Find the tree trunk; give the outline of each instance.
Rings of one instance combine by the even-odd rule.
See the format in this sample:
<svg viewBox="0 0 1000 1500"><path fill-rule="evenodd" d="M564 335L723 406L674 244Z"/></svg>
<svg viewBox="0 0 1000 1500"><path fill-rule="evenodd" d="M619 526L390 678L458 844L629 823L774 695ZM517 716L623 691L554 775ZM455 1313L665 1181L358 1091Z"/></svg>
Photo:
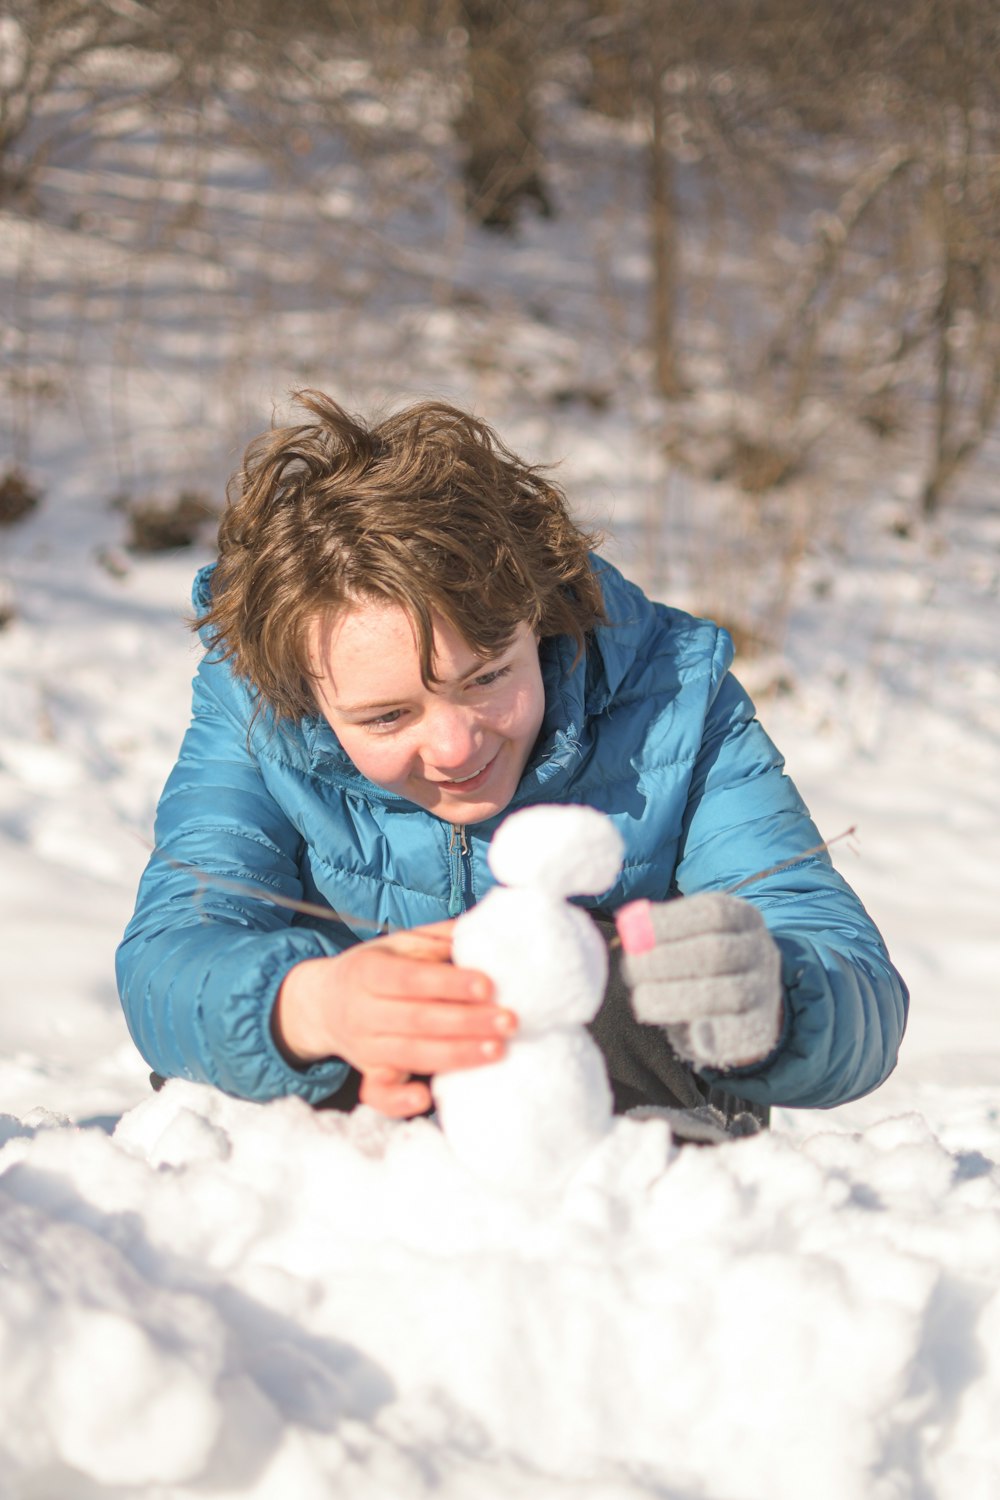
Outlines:
<svg viewBox="0 0 1000 1500"><path fill-rule="evenodd" d="M514 228L523 205L530 203L546 217L553 211L543 174L543 156L537 142L537 126L533 100L534 74L534 37L527 0L462 0L457 14L468 35L468 98L456 124L464 147L464 171L467 211L481 225L504 231Z"/></svg>
<svg viewBox="0 0 1000 1500"><path fill-rule="evenodd" d="M684 386L679 373L676 350L678 263L677 231L678 227L673 162L666 140L666 111L663 97L662 72L653 60L650 79L649 208L652 273L651 321L656 388L662 396L672 400L683 394Z"/></svg>

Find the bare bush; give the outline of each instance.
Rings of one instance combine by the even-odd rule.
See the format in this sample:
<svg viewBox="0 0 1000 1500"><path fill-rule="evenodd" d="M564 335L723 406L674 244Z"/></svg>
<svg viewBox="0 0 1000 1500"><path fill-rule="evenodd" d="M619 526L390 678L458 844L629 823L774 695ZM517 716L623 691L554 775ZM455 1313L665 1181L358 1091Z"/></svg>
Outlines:
<svg viewBox="0 0 1000 1500"><path fill-rule="evenodd" d="M17 468L11 468L0 474L0 525L9 525L26 518L38 505L42 497L40 489L30 481L23 471Z"/></svg>
<svg viewBox="0 0 1000 1500"><path fill-rule="evenodd" d="M218 522L218 511L207 496L198 492L183 491L171 500L148 498L140 500L126 499L122 504L128 523L127 546L132 552L153 553L186 547L204 539L208 530Z"/></svg>
<svg viewBox="0 0 1000 1500"><path fill-rule="evenodd" d="M758 358L745 361L748 387L758 397L769 386L771 406L782 420L792 420L815 395L836 403L844 417L877 424L891 408L895 422L929 387L935 414L920 503L929 514L990 431L1000 408L1000 100L1000 13L992 0L905 0L892 6L872 6L864 0L706 0L700 4L646 0L590 0L587 39L593 102L614 115L646 117L649 133L649 204L652 286L650 327L656 386L668 398L684 394L681 313L691 282L674 179L677 161L694 162L703 182L715 177L758 237L758 262L766 268L777 225L786 245L803 244L797 266L772 262L772 304L757 307Z"/></svg>

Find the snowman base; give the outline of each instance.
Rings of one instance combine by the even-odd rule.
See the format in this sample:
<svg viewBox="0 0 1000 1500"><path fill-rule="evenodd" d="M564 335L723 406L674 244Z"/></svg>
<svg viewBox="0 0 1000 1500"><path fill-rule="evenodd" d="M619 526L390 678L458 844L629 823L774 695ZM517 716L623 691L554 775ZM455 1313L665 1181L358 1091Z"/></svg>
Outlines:
<svg viewBox="0 0 1000 1500"><path fill-rule="evenodd" d="M565 1183L609 1128L613 1101L601 1052L583 1028L571 1027L522 1038L501 1061L486 1067L436 1076L432 1087L440 1124L457 1158L476 1176L498 1188L525 1193L553 1191Z"/></svg>

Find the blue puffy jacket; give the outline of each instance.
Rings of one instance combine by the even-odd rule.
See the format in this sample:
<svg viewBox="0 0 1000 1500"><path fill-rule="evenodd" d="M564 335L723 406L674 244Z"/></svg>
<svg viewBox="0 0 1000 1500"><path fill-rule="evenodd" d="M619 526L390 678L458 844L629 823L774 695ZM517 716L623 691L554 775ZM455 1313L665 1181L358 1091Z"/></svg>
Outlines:
<svg viewBox="0 0 1000 1500"><path fill-rule="evenodd" d="M152 1068L164 1075L206 1081L239 1096L258 1099L294 1093L316 1102L339 1089L348 1065L333 1059L299 1070L284 1061L270 1034L270 1015L283 975L300 960L337 953L378 926L408 927L452 916L473 904L494 883L484 855L500 817L466 828L464 841L447 822L368 781L357 772L322 717L277 726L266 712L254 718L251 691L211 652L194 680L193 718L158 806L154 854L141 881L136 910L117 954L119 987L132 1038ZM563 637L542 642L546 714L539 740L509 809L537 802L587 803L610 814L624 838L627 857L617 886L589 904L609 910L638 897L662 899L730 886L819 843L819 835L744 691L728 672L734 650L725 630L649 600L609 565L595 558L610 623L598 629L582 661ZM823 854L756 881L740 893L759 908L782 953L786 1023L777 1047L765 1061L725 1074L726 1087L752 1101L796 1107L834 1105L874 1089L893 1068L905 1021L907 994L864 907ZM333 907L331 920L308 917L197 878L184 865L267 892ZM194 602L200 613L207 606L210 567L196 578Z"/></svg>

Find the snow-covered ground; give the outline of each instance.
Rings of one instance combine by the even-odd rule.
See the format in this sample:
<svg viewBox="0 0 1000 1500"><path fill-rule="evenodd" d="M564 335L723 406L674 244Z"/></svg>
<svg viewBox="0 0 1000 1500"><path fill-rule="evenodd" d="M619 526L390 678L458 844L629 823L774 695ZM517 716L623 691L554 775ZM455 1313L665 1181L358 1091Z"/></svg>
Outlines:
<svg viewBox="0 0 1000 1500"><path fill-rule="evenodd" d="M627 322L643 267L638 221L612 202L619 239L596 287L572 223L530 224L517 242L448 236L448 265L419 250L361 300L322 299L320 237L306 210L221 162L212 257L190 248L138 260L108 244L117 179L54 177L51 192L88 196L102 211L61 230L3 220L0 265L11 316L4 437L46 491L38 512L0 534L0 590L14 615L0 636L0 1488L4 1500L91 1500L98 1496L499 1500L570 1495L606 1500L988 1500L1000 1493L1000 594L1000 442L994 438L936 523L898 532L915 471L912 446L852 448L840 469L806 476L798 503L815 502L778 662L746 673L786 684L761 713L827 836L856 823L859 855L838 844L835 858L869 905L912 989L912 1019L897 1074L870 1099L827 1113L781 1112L770 1135L710 1150L673 1150L661 1121L622 1121L557 1202L489 1193L455 1164L435 1124L315 1114L294 1100L256 1107L178 1082L152 1096L117 1007L111 960L146 852L153 807L184 727L195 649L183 623L191 577L210 545L148 558L127 553L114 494L213 490L289 388L308 379L359 405L433 392L473 405L533 457L565 459L560 478L590 518L608 525L608 552L648 584L688 603L694 575L671 562L718 499L663 468L607 290L609 275ZM570 203L583 167L567 152L558 186ZM609 404L555 396L563 385L614 392ZM638 524L661 499L667 514L654 545Z"/></svg>

